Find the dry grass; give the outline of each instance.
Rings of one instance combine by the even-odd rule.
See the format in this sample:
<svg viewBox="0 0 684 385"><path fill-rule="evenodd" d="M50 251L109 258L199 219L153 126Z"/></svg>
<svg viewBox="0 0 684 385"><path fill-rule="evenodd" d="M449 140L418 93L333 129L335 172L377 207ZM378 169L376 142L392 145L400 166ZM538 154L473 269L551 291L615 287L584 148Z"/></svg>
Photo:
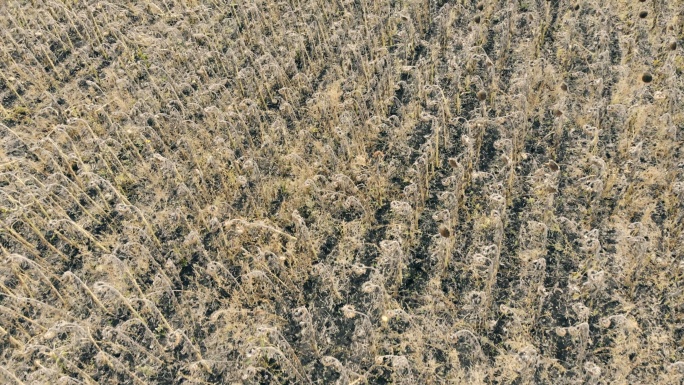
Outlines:
<svg viewBox="0 0 684 385"><path fill-rule="evenodd" d="M244 2L159 0L133 1L9 0L0 9L0 380L13 384L680 384L684 375L684 159L682 149L684 130L684 8L676 1L377 1L249 0Z"/></svg>

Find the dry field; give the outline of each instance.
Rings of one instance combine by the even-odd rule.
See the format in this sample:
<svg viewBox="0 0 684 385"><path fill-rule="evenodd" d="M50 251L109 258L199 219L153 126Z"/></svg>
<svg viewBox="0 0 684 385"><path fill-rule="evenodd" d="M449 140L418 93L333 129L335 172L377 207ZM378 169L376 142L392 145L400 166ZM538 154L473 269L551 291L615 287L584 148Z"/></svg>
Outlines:
<svg viewBox="0 0 684 385"><path fill-rule="evenodd" d="M426 0L3 0L0 4L0 378L2 384L357 384L683 384L684 372L684 1L680 0Z"/></svg>

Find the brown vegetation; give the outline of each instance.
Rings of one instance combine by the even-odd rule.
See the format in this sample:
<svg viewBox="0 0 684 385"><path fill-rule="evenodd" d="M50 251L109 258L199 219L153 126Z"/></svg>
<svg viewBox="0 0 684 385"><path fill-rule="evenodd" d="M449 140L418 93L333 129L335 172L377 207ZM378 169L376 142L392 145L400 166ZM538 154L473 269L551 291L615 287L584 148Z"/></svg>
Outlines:
<svg viewBox="0 0 684 385"><path fill-rule="evenodd" d="M0 380L10 384L680 384L684 375L684 156L683 10L677 1L517 1L123 0L119 1L13 0L0 5Z"/></svg>

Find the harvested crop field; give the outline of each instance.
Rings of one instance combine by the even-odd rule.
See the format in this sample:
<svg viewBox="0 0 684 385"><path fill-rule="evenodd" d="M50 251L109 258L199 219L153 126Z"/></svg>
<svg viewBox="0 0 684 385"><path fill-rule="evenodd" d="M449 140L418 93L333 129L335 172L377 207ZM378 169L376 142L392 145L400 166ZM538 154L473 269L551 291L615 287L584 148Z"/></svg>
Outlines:
<svg viewBox="0 0 684 385"><path fill-rule="evenodd" d="M118 0L6 0L0 6L0 382L6 384L329 384L350 385L373 384L682 384L684 374L684 4L679 0L518 0L514 1L312 0Z"/></svg>

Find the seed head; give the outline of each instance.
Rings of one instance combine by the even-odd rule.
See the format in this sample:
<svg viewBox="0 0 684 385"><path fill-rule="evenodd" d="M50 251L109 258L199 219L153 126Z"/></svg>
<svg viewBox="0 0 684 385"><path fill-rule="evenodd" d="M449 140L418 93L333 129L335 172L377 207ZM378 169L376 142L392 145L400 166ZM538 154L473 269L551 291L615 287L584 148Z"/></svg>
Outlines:
<svg viewBox="0 0 684 385"><path fill-rule="evenodd" d="M549 169L553 172L555 172L559 170L559 167L557 163L552 160L551 160L546 164Z"/></svg>
<svg viewBox="0 0 684 385"><path fill-rule="evenodd" d="M441 225L439 228L439 233L442 237L446 238L450 237L451 234L449 229L444 225Z"/></svg>
<svg viewBox="0 0 684 385"><path fill-rule="evenodd" d="M353 305L348 304L348 305L343 306L341 310L345 318L352 319L356 317L357 313Z"/></svg>

